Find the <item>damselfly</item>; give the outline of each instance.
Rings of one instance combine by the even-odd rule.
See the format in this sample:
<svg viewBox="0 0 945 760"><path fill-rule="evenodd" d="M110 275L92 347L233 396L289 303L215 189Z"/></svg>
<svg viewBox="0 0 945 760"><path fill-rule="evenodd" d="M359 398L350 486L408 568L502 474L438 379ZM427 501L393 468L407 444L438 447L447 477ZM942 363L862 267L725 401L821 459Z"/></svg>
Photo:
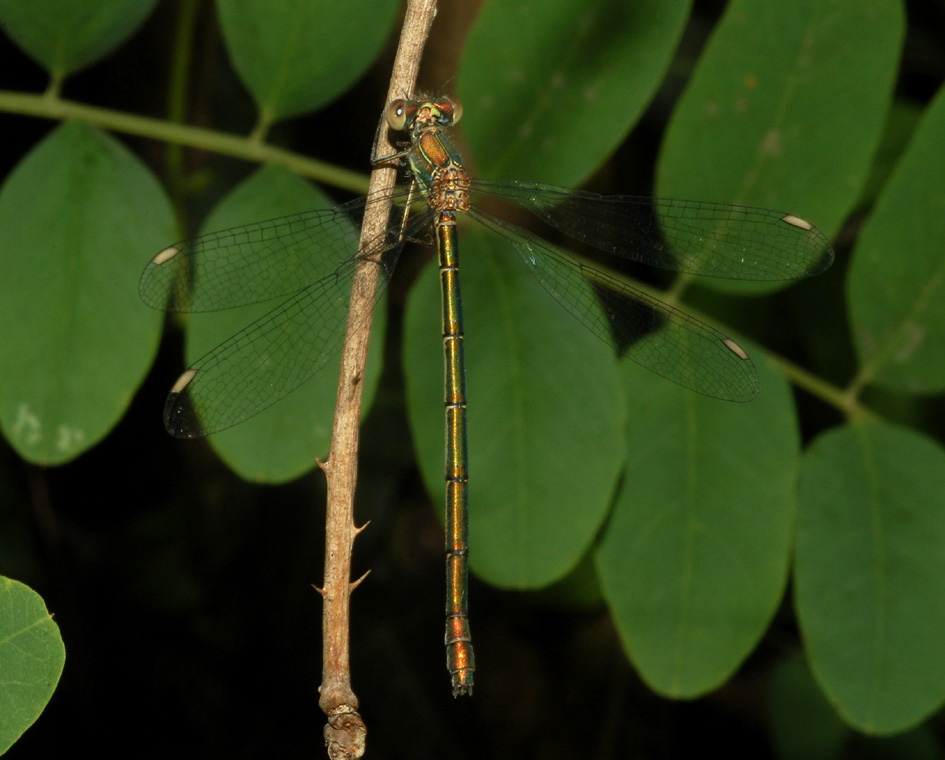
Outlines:
<svg viewBox="0 0 945 760"><path fill-rule="evenodd" d="M387 194L358 199L329 210L319 210L214 233L174 245L157 254L143 273L139 289L146 304L162 310L211 311L280 298L275 308L198 360L175 383L165 404L164 423L172 436L195 438L235 425L283 398L318 371L340 348L343 324L334 306L347 296L356 267L373 263L381 268L381 287L388 281L405 242L429 239L432 226L439 257L446 381L447 662L454 695L471 693L475 667L467 614L468 524L465 367L458 261L457 215L460 211L507 240L550 295L594 333L626 357L676 383L708 396L734 401L750 401L759 392L758 374L743 348L720 331L603 272L586 265L543 238L485 210L477 201L490 196L516 205L555 230L616 257L685 273L741 280L787 280L815 275L830 266L834 257L827 238L799 216L742 206L625 196L604 196L536 183L472 180L443 131L460 120L460 102L450 97L419 97L391 102L382 119L392 131L406 132L410 142L389 157L372 154L372 163L405 163L411 181ZM359 251L352 225L371 205L392 202L397 212L384 233ZM288 268L299 276L289 288L266 273ZM412 202L418 193L425 202L419 211Z"/></svg>

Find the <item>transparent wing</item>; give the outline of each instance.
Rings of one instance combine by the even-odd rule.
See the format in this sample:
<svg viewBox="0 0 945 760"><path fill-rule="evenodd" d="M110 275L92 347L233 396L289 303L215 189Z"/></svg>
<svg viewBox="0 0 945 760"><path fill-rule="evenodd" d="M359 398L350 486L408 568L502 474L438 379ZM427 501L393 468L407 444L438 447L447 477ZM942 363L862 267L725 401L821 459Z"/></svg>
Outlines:
<svg viewBox="0 0 945 760"><path fill-rule="evenodd" d="M212 257L195 260L204 274L202 284L196 279L192 297L173 280L170 298L187 298L193 311L195 302L204 309L246 304L247 299L226 289L240 284L246 272L257 268L249 241L261 236L266 248L256 256L266 263L258 268L259 278L269 280L268 267L297 261L307 275L314 276L319 269L305 259L319 261L323 272L326 263L342 262L313 282L302 282L291 296L199 359L176 381L165 404L164 416L166 429L177 438L194 438L226 429L262 411L297 388L335 356L342 345L352 281L359 264L380 266L377 299L384 291L405 242L418 238L429 225L433 213L428 209L412 215L403 223L398 213L386 232L361 254L356 254L359 234L349 215L365 209L365 198L328 211L309 213L252 225L197 239L187 249L193 257L212 250ZM254 300L274 297L279 290L249 283ZM218 277L205 261L213 261L225 271ZM226 251L241 261L239 268L227 260Z"/></svg>
<svg viewBox="0 0 945 760"><path fill-rule="evenodd" d="M164 413L165 426L172 435L181 438L196 438L230 427L262 411L300 386L337 354L342 344L353 275L359 262L360 258L346 261L330 276L305 288L200 358L180 377L167 398ZM384 292L402 245L383 253L377 298Z"/></svg>
<svg viewBox="0 0 945 760"><path fill-rule="evenodd" d="M555 229L581 242L613 255L670 270L700 275L741 280L775 281L808 277L824 271L833 262L833 252L826 235L800 217L770 210L734 205L632 196L605 196L548 185L518 181L498 182L475 180L472 184L473 191L515 202Z"/></svg>
<svg viewBox="0 0 945 760"><path fill-rule="evenodd" d="M221 310L288 296L325 277L357 251L360 224L366 209L391 200L402 209L409 191L408 187L400 187L391 192L357 199L330 209L315 210L215 232L170 246L156 255L144 270L139 285L140 298L150 307L164 311L197 312ZM367 250L379 250L388 242L386 237L374 242Z"/></svg>
<svg viewBox="0 0 945 760"><path fill-rule="evenodd" d="M631 360L673 382L708 396L731 401L749 401L757 395L760 386L756 368L739 345L718 330L652 297L578 261L562 250L512 224L475 208L469 215L510 242L548 293L593 333Z"/></svg>

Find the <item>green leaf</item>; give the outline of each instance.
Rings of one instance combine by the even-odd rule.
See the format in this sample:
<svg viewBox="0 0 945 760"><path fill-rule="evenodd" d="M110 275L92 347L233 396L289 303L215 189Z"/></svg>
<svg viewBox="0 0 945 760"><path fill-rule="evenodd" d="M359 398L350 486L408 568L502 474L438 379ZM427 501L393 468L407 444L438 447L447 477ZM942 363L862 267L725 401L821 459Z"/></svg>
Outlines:
<svg viewBox="0 0 945 760"><path fill-rule="evenodd" d="M840 758L842 749L851 732L828 703L813 678L802 657L794 655L778 664L773 671L767 703L768 718L771 728L772 742L777 750L777 756L783 760L809 760L813 758Z"/></svg>
<svg viewBox="0 0 945 760"><path fill-rule="evenodd" d="M777 0L765 2L733 0L718 24L675 111L665 137L658 167L657 195L734 203L788 211L810 220L832 238L859 197L888 114L904 33L904 14L899 0Z"/></svg>
<svg viewBox="0 0 945 760"><path fill-rule="evenodd" d="M158 0L110 0L106 2L91 2L85 0L0 0L0 24L14 43L46 69L54 78L59 79L87 66L105 56L131 36L150 14Z"/></svg>
<svg viewBox="0 0 945 760"><path fill-rule="evenodd" d="M938 393L945 389L945 246L945 150L942 137L945 133L945 88L941 89L927 110L910 144L880 197L860 236L848 279L848 303L863 375L884 387L907 392Z"/></svg>
<svg viewBox="0 0 945 760"><path fill-rule="evenodd" d="M400 6L393 0L216 0L224 37L234 66L243 82L254 98L265 122L275 121L314 110L342 93L365 72L388 38Z"/></svg>
<svg viewBox="0 0 945 760"><path fill-rule="evenodd" d="M296 390L264 411L232 428L212 435L209 440L215 451L240 476L251 481L276 483L290 480L315 467L315 458L327 454L331 434L343 334L338 332L337 357ZM281 167L268 165L259 170L228 194L213 211L203 226L204 233L335 205L328 196ZM189 364L278 305L281 301L269 302L216 312L191 314L186 353ZM371 343L373 360L369 361L364 390L364 410L369 408L380 374L379 350L382 344L384 307L375 310L376 333ZM314 249L311 256L324 256L324 276L329 276L340 262ZM356 255L358 231L353 222L350 231L352 242L351 255ZM347 302L338 305L338 318L343 326L347 310ZM271 278L292 278L293 272L270 271ZM286 292L300 284L292 281Z"/></svg>
<svg viewBox="0 0 945 760"><path fill-rule="evenodd" d="M910 728L940 708L945 700L945 653L940 643L945 624L945 458L941 446L914 432L886 425L853 424L827 432L813 443L805 458L801 480L794 577L796 606L812 671L831 701L848 723L865 732L887 734Z"/></svg>
<svg viewBox="0 0 945 760"><path fill-rule="evenodd" d="M623 458L624 400L618 382L614 353L556 304L498 238L475 232L461 236L463 301L466 319L471 564L476 573L492 584L523 589L545 586L565 576L581 559L605 516ZM437 271L431 265L412 289L406 315L404 355L408 408L415 445L427 488L439 501L444 491L443 361Z"/></svg>
<svg viewBox="0 0 945 760"><path fill-rule="evenodd" d="M582 183L622 141L654 94L665 73L686 22L690 5L689 1L545 0L539 4L524 0L485 3L468 37L457 83L464 108L464 126L477 172L491 179L525 179L571 186Z"/></svg>
<svg viewBox="0 0 945 760"><path fill-rule="evenodd" d="M883 134L872 163L870 174L857 207L865 210L875 203L912 140L925 110L913 101L895 100L892 105Z"/></svg>
<svg viewBox="0 0 945 760"><path fill-rule="evenodd" d="M172 214L163 191L147 168L111 137L79 122L67 122L55 129L24 158L6 180L0 194L0 239L4 240L5 255L0 256L0 320L5 338L0 342L0 427L9 441L26 460L44 464L58 464L74 458L105 436L127 407L156 350L160 332L161 316L145 307L137 296L143 251L155 250L174 233Z"/></svg>
<svg viewBox="0 0 945 760"><path fill-rule="evenodd" d="M693 698L725 682L756 645L782 600L788 572L799 439L792 397L784 379L770 371L760 352L755 353L763 390L753 403L732 404L701 396L669 383L628 363L624 369L626 392L631 400L628 462L615 506L599 548L598 565L602 584L625 649L646 683L658 693L675 697Z"/></svg>
<svg viewBox="0 0 945 760"><path fill-rule="evenodd" d="M47 610L41 597L22 583L0 576L0 717L0 754L4 753L37 719L51 698L60 678L65 660L65 650L58 627Z"/></svg>

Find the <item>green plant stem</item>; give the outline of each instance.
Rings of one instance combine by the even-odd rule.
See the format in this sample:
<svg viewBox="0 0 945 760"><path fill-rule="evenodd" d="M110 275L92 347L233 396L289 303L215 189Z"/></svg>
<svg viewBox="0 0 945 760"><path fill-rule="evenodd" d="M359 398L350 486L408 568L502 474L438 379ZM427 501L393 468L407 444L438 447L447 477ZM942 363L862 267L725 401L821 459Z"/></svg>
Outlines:
<svg viewBox="0 0 945 760"><path fill-rule="evenodd" d="M842 389L816 376L785 358L768 351L768 358L790 382L837 409L848 417L866 420L876 420L875 414L859 403L858 396L862 381L856 378L846 389ZM682 279L686 285L692 277L679 277L670 289L663 291L629 277L623 273L605 266L600 263L572 254L575 258L586 262L589 269L596 268L631 288L636 289L671 306L677 306L681 303L680 296L683 289L678 283ZM685 309L688 314L712 326L724 331L724 326L686 303Z"/></svg>
<svg viewBox="0 0 945 760"><path fill-rule="evenodd" d="M814 396L836 408L851 419L865 421L876 421L878 418L876 414L861 404L858 399L858 386L854 381L846 389L842 389L822 379L784 358L769 352L768 358L790 382Z"/></svg>
<svg viewBox="0 0 945 760"><path fill-rule="evenodd" d="M363 194L368 190L368 179L365 175L347 170L245 137L230 135L213 130L144 117L81 104L47 95L0 91L0 111L53 119L75 118L113 131L145 137L261 163L279 163L296 173L339 188ZM816 377L786 359L769 354L772 360L791 381L850 417L872 418L873 414L857 401L856 393L841 389ZM610 271L611 275L658 298L667 299L667 294L630 280L618 272ZM712 323L701 315L691 312L705 321Z"/></svg>
<svg viewBox="0 0 945 760"><path fill-rule="evenodd" d="M185 122L189 74L191 66L194 34L199 0L183 0L179 9L173 52L171 59L171 72L168 90L167 111L169 120L177 125ZM181 144L168 142L166 146L165 155L165 173L169 191L178 219L183 217L184 190L185 186L183 148Z"/></svg>
<svg viewBox="0 0 945 760"><path fill-rule="evenodd" d="M54 95L42 95L0 90L0 111L57 120L76 119L110 130L217 153L254 162L280 164L296 173L335 187L362 194L367 191L368 178L363 174L342 169L328 163L309 158L262 142L253 142L248 138L197 127L90 106L59 98Z"/></svg>

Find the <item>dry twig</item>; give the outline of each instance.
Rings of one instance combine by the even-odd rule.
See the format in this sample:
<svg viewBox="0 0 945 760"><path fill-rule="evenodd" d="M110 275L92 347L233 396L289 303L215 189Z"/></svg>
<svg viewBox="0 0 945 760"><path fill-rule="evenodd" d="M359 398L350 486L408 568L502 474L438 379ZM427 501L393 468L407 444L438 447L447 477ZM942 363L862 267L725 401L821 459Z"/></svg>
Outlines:
<svg viewBox="0 0 945 760"><path fill-rule="evenodd" d="M324 732L329 757L335 760L363 757L366 728L358 712L358 701L351 687L349 653L349 624L350 594L361 580L351 583L351 556L354 539L360 530L354 523L353 506L357 474L357 457L363 381L379 267L364 261L354 279L338 388L330 458L323 466L328 482L326 529L325 581L321 591L323 598L323 672L319 704L329 719ZM435 14L437 0L409 0L386 102L413 93L423 49ZM376 239L386 226L390 209L370 204L362 225L361 244ZM372 172L370 187L371 194L391 189L396 179L396 168L381 165ZM394 151L387 141L386 130L382 130L377 155L388 155Z"/></svg>

